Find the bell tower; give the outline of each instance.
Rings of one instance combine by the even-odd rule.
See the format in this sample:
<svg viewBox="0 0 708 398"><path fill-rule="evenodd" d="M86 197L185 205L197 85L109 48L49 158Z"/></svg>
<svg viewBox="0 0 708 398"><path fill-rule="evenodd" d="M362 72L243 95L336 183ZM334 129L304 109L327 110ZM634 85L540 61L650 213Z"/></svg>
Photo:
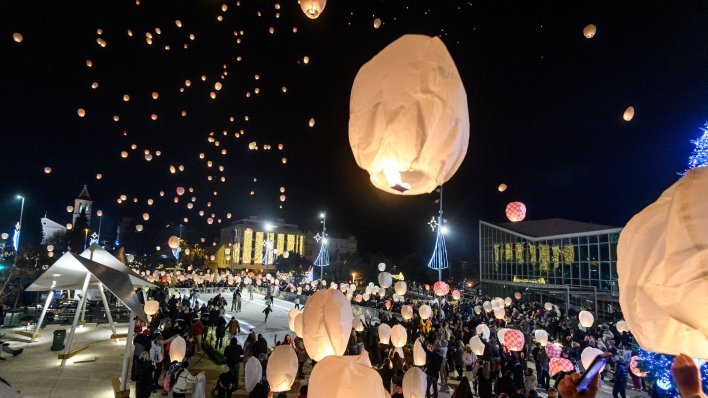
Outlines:
<svg viewBox="0 0 708 398"><path fill-rule="evenodd" d="M90 225L92 210L92 201L88 192L86 184L84 186L78 197L75 199L73 216L72 220L72 224L76 224L76 219L80 216L82 212L85 212L87 219Z"/></svg>

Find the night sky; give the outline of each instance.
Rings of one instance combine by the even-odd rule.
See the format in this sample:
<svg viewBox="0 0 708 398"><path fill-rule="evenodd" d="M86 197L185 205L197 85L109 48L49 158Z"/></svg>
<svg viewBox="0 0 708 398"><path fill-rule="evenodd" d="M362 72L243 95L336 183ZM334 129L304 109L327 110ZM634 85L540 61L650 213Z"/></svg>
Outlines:
<svg viewBox="0 0 708 398"><path fill-rule="evenodd" d="M18 192L27 197L23 241L38 243L40 215L64 224L72 220L65 210L86 184L107 226L129 216L153 231L189 218L185 231L186 239L215 238L229 211L233 220L251 215L299 224L304 229L319 229L317 215L325 209L330 233L357 235L362 252L429 254L435 238L426 223L436 212L435 196L399 197L376 190L355 162L348 144L349 93L358 68L391 42L406 33L440 35L456 63L467 92L471 125L469 151L459 171L445 186L445 210L451 232L448 239L452 261L476 262L478 220L505 221L504 208L509 201L522 200L528 208L527 220L559 217L620 227L673 183L684 169L700 126L708 117L708 3L701 1L484 2L331 0L318 20L307 19L295 1L182 1L79 1L61 2L0 1L0 113L2 180L0 187L0 230L9 232L19 215ZM581 31L590 22L598 27L595 37L586 40ZM621 116L630 104L637 112L629 123ZM176 187L193 188L173 204ZM12 40L14 31L24 35L21 44ZM384 23L378 30L372 26L376 16ZM192 196L197 197L192 210L185 207ZM205 221L211 212L217 216L211 226ZM504 193L496 191L500 182L509 185ZM285 187L286 200L281 203L279 187ZM170 165L186 168L171 174ZM146 42L146 31L152 34L152 46ZM124 193L129 203L115 202ZM220 145L208 141L211 131ZM255 140L260 150L247 148ZM146 162L144 149L154 156ZM149 211L150 222L140 220Z"/></svg>

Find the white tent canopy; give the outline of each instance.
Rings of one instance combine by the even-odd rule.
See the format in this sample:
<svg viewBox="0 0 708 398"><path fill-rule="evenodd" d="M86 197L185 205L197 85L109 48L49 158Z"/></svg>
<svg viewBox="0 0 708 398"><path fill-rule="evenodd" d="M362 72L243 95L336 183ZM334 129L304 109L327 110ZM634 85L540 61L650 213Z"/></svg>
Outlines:
<svg viewBox="0 0 708 398"><path fill-rule="evenodd" d="M81 253L81 257L87 258L104 265L124 273L128 274L132 284L135 287L155 287L155 286L134 272L126 265L114 256L94 242L88 249Z"/></svg>
<svg viewBox="0 0 708 398"><path fill-rule="evenodd" d="M61 257L25 290L30 291L43 291L55 289L71 289L82 290L85 277L88 271L92 276L89 286L97 286L102 284L133 312L143 320L148 320L135 292L135 288L128 274L108 266L68 252Z"/></svg>

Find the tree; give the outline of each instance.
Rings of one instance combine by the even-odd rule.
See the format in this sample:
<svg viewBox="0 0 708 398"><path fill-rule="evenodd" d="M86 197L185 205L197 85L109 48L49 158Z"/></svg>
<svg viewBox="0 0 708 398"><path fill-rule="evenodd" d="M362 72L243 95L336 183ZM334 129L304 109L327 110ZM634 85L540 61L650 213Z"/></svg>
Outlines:
<svg viewBox="0 0 708 398"><path fill-rule="evenodd" d="M703 132L700 138L691 141L695 146L692 153L689 158L688 167L686 171L695 168L700 167L704 167L708 166L708 122L707 120L701 128L699 129Z"/></svg>

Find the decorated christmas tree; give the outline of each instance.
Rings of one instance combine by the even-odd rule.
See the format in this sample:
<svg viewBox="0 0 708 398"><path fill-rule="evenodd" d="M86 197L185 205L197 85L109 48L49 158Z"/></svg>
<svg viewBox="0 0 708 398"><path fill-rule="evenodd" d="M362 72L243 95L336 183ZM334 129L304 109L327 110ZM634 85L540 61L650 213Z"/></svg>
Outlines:
<svg viewBox="0 0 708 398"><path fill-rule="evenodd" d="M690 141L696 146L693 151L689 158L688 167L686 171L695 168L708 166L708 121L701 127L702 135L698 139Z"/></svg>

